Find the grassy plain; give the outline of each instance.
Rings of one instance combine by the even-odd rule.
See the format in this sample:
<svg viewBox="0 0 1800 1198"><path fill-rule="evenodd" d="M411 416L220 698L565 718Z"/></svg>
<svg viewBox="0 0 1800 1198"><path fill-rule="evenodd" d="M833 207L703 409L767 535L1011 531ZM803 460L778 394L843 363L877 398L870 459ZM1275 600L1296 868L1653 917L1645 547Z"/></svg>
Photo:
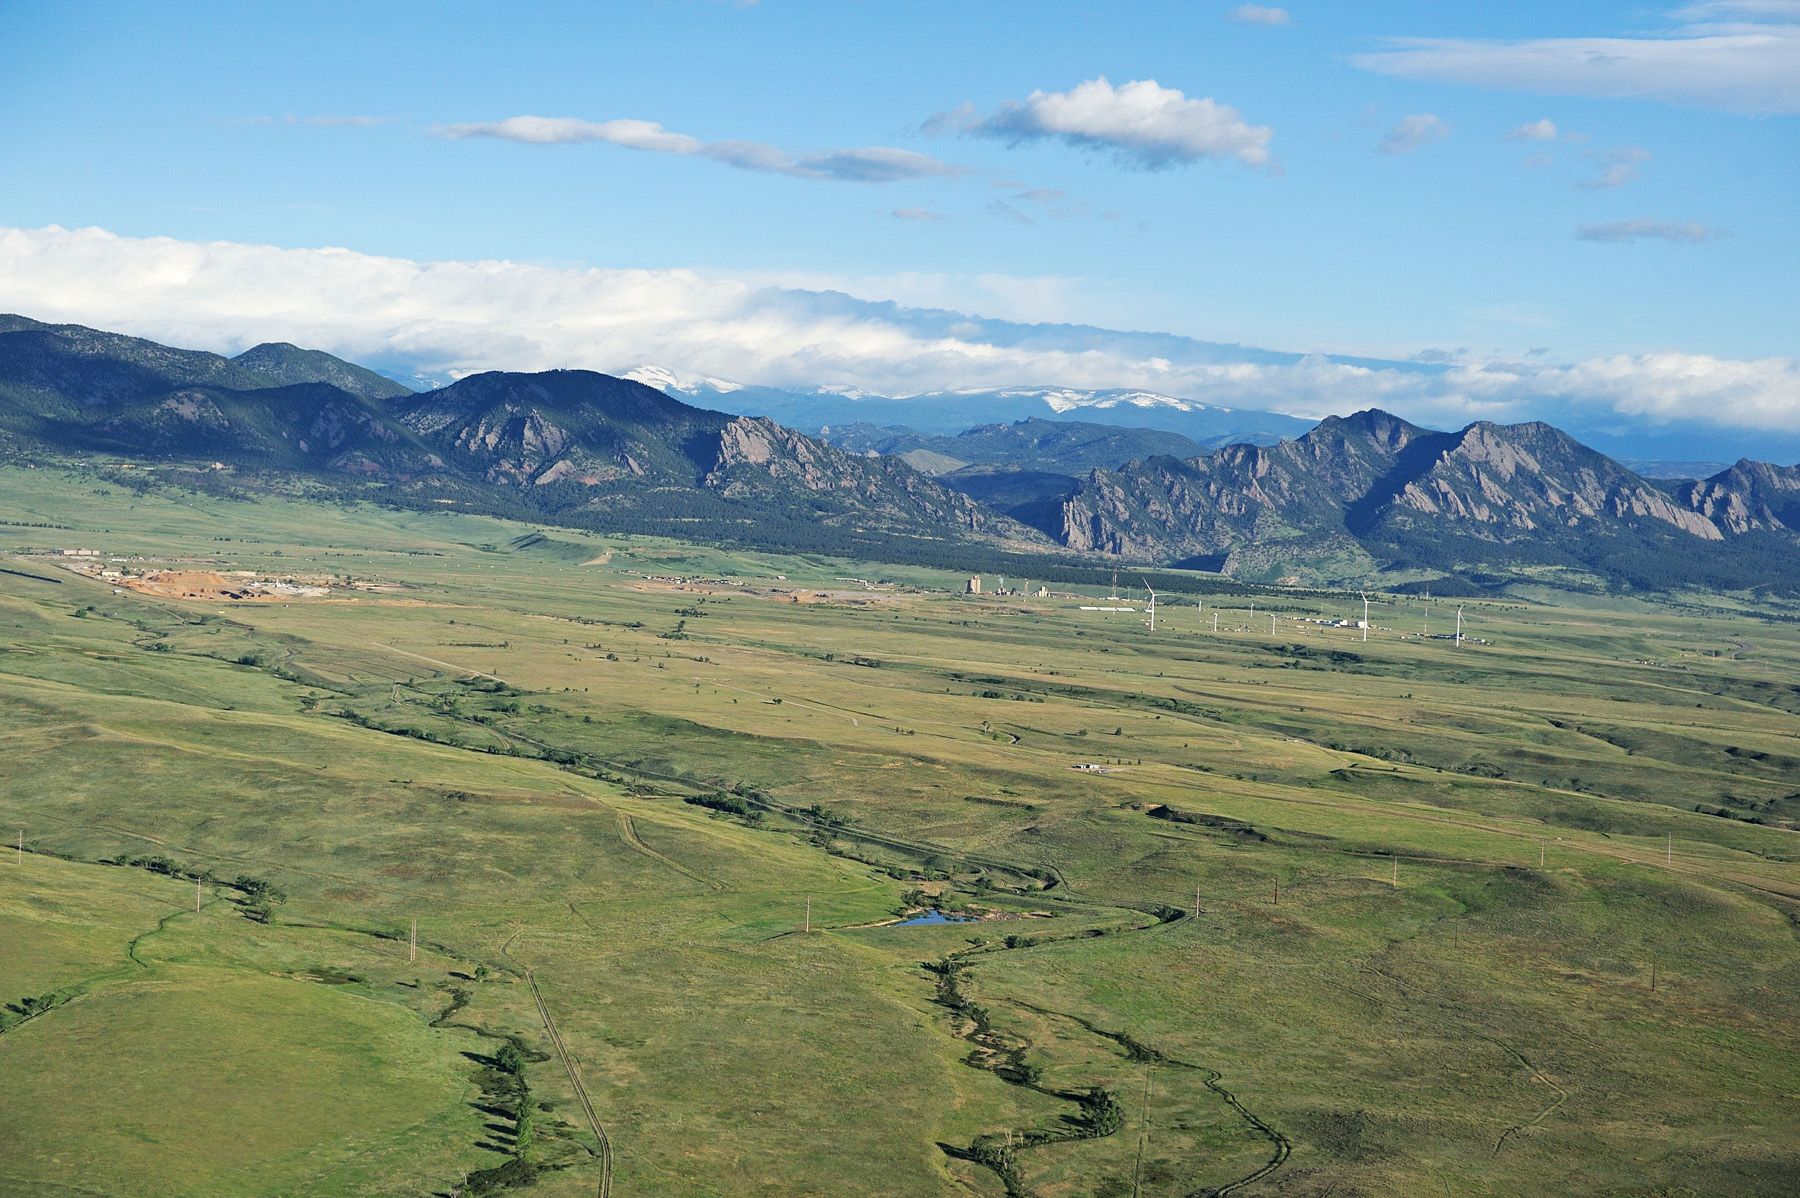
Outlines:
<svg viewBox="0 0 1800 1198"><path fill-rule="evenodd" d="M1794 822L1800 818L1800 630L1785 613L1716 600L1680 606L1561 596L1467 603L1465 646L1418 635L1450 631L1450 602L1382 601L1373 635L1311 621L1355 615L1350 597L1261 591L1164 603L1153 634L1138 613L1080 612L1078 600L955 596L962 578L924 569L771 555L528 527L483 518L148 493L54 471L0 470L0 829L22 828L26 853L0 864L0 1001L0 1193L137 1193L882 1194L1785 1194L1800 1184L1800 878ZM156 564L337 575L383 584L344 598L220 604L151 598L78 577L37 554L74 543ZM936 927L884 927L924 887L998 918ZM524 1100L494 1054L510 1039L523 1054ZM565 1068L530 991L534 982L573 1062ZM277 889L265 923L240 875Z"/></svg>

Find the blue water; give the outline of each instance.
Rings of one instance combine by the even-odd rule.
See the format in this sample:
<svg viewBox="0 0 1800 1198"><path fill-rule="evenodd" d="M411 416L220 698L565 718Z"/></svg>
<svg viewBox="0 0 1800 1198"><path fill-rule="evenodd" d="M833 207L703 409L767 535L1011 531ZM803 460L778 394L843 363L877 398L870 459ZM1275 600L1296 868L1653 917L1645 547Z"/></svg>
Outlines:
<svg viewBox="0 0 1800 1198"><path fill-rule="evenodd" d="M898 921L893 925L899 927L972 922L974 917L947 913L933 909L906 919Z"/></svg>

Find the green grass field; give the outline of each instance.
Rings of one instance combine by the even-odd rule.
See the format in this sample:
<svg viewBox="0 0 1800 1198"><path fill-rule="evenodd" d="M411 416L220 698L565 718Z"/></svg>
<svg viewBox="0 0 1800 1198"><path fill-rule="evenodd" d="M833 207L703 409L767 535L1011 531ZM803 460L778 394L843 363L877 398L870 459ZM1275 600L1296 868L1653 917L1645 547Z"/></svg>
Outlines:
<svg viewBox="0 0 1800 1198"><path fill-rule="evenodd" d="M2 468L0 488L0 841L25 843L0 864L0 1192L11 1194L993 1195L1792 1194L1800 1184L1800 684L1800 629L1790 612L1714 597L1662 604L1557 595L1466 603L1466 645L1448 643L1454 606L1392 597L1375 606L1373 635L1313 621L1361 615L1355 599L1269 591L1165 597L1154 634L1138 614L1079 611L1079 600L957 596L961 575L525 527L483 518L131 491L91 476ZM159 599L77 576L41 555L64 544L193 568L347 575L379 586L324 600L224 603ZM991 918L931 927L882 926L923 893Z"/></svg>

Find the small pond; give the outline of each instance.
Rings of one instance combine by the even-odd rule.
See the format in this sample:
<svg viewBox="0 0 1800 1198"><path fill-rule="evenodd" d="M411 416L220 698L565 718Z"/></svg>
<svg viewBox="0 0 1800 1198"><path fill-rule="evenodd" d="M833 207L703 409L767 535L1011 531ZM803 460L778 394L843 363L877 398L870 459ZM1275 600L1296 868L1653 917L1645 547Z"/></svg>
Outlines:
<svg viewBox="0 0 1800 1198"><path fill-rule="evenodd" d="M975 922L975 917L953 913L947 913L934 908L895 922L892 926L900 927Z"/></svg>

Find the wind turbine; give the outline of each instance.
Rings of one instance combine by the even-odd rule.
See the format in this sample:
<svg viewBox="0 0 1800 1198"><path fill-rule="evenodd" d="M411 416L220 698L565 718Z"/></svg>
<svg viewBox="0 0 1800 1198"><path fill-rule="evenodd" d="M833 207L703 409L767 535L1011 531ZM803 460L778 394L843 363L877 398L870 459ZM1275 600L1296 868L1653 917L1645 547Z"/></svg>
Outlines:
<svg viewBox="0 0 1800 1198"><path fill-rule="evenodd" d="M1362 634L1362 641L1366 643L1368 639L1369 623L1369 609L1370 601L1366 590L1360 593L1363 605Z"/></svg>
<svg viewBox="0 0 1800 1198"><path fill-rule="evenodd" d="M1149 595L1149 605L1148 609L1149 619L1149 630L1155 632L1156 606L1156 593L1147 580L1143 579L1146 590Z"/></svg>
<svg viewBox="0 0 1800 1198"><path fill-rule="evenodd" d="M1463 608L1460 605L1457 610L1456 619L1455 647L1460 648L1462 641Z"/></svg>

